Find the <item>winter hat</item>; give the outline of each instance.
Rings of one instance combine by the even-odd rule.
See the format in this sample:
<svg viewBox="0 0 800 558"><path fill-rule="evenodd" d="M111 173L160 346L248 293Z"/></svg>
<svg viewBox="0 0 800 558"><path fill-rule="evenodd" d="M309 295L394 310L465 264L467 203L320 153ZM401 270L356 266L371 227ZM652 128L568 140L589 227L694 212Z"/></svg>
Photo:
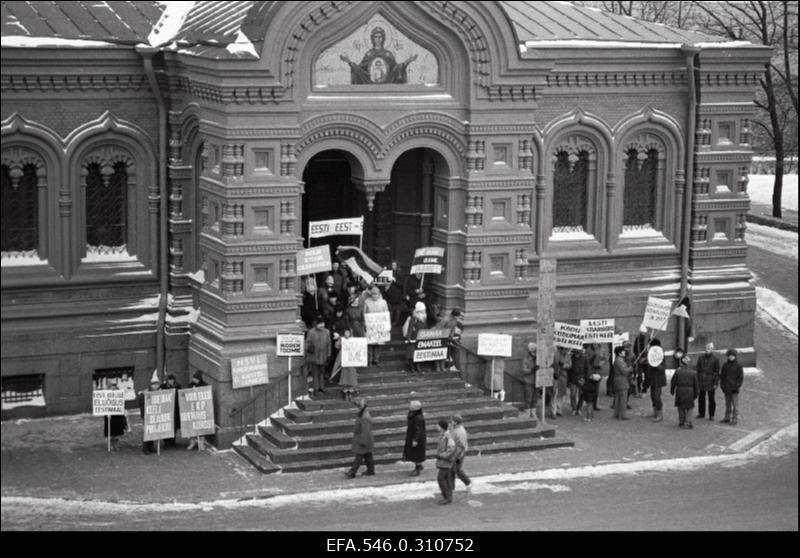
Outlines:
<svg viewBox="0 0 800 558"><path fill-rule="evenodd" d="M726 353L726 356L738 356L738 351L737 353L736 349L730 348L732 349L728 349Z"/></svg>
<svg viewBox="0 0 800 558"><path fill-rule="evenodd" d="M426 305L422 302L419 301L415 303L414 312L426 312Z"/></svg>
<svg viewBox="0 0 800 558"><path fill-rule="evenodd" d="M653 346L661 346L661 341L657 338L655 338L651 340L650 345Z"/></svg>
<svg viewBox="0 0 800 558"><path fill-rule="evenodd" d="M409 403L409 410L412 411L416 411L421 409L422 405L420 401L414 400Z"/></svg>
<svg viewBox="0 0 800 558"><path fill-rule="evenodd" d="M705 350L710 352L714 350L714 346L713 342L709 342L705 347Z"/></svg>
<svg viewBox="0 0 800 558"><path fill-rule="evenodd" d="M326 285L334 285L335 281L333 277L333 276L330 275L326 277L325 282Z"/></svg>
<svg viewBox="0 0 800 558"><path fill-rule="evenodd" d="M438 426L444 430L447 430L449 426L448 422L444 419L440 419L437 424L438 424Z"/></svg>
<svg viewBox="0 0 800 558"><path fill-rule="evenodd" d="M614 349L614 354L615 356L619 356L621 352L625 351L626 350L624 346L619 346Z"/></svg>
<svg viewBox="0 0 800 558"><path fill-rule="evenodd" d="M537 351L537 344L534 342L532 342L528 344L528 350L529 352L533 352Z"/></svg>
<svg viewBox="0 0 800 558"><path fill-rule="evenodd" d="M372 286L370 290L370 294L380 294L380 290L378 286Z"/></svg>
<svg viewBox="0 0 800 558"><path fill-rule="evenodd" d="M591 375L590 374L590 379L593 381L599 382L601 379L602 378L600 374L596 373L595 373Z"/></svg>
<svg viewBox="0 0 800 558"><path fill-rule="evenodd" d="M451 311L451 316L455 317L459 317L463 315L463 311L461 309L457 308L456 308Z"/></svg>
<svg viewBox="0 0 800 558"><path fill-rule="evenodd" d="M640 324L639 332L642 333L647 333L647 328L643 323L641 326Z"/></svg>
<svg viewBox="0 0 800 558"><path fill-rule="evenodd" d="M461 414L457 413L453 415L452 415L451 419L454 423L459 424L463 423L463 418Z"/></svg>
<svg viewBox="0 0 800 558"><path fill-rule="evenodd" d="M197 370L193 375L193 378L198 380L201 381L202 381L203 377L203 374L201 370Z"/></svg>

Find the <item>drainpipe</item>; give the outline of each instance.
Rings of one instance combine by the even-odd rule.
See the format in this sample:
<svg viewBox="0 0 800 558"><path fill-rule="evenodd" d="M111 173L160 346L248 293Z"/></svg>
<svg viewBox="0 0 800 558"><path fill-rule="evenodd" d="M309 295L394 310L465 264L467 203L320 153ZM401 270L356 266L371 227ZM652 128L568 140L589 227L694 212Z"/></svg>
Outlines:
<svg viewBox="0 0 800 558"><path fill-rule="evenodd" d="M165 374L165 329L169 271L168 266L168 239L167 166L167 113L166 104L161 92L155 73L153 65L153 57L160 49L144 45L137 45L136 50L142 56L145 72L148 78L157 105L158 125L158 174L160 203L159 208L159 261L160 293L158 313L157 330L156 364L158 373L163 381Z"/></svg>
<svg viewBox="0 0 800 558"><path fill-rule="evenodd" d="M681 272L680 301L689 293L689 263L691 236L694 178L695 140L697 125L698 86L695 73L696 69L696 58L702 49L692 45L684 45L681 49L686 58L687 75L689 87L689 111L687 127L686 172L686 184L684 190L684 203L682 225L683 238L681 244ZM678 345L689 351L686 340L686 327L685 318L680 318L678 325Z"/></svg>

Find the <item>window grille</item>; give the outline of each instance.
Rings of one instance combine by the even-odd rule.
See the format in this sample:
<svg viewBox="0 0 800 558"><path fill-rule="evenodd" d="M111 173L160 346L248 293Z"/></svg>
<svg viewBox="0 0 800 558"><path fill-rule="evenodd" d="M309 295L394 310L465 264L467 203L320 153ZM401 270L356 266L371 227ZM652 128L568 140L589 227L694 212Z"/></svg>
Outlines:
<svg viewBox="0 0 800 558"><path fill-rule="evenodd" d="M625 171L625 184L623 224L626 228L641 227L655 224L656 214L657 177L658 169L658 151L654 149L645 152L635 149L631 149L626 160Z"/></svg>
<svg viewBox="0 0 800 558"><path fill-rule="evenodd" d="M2 165L1 195L2 203L2 233L0 237L1 250L4 254L23 256L36 256L38 247L38 182L37 169L34 164L26 164L21 169L16 166L13 170L6 165Z"/></svg>
<svg viewBox="0 0 800 558"><path fill-rule="evenodd" d="M554 172L554 183L553 228L555 232L566 230L587 230L587 211L588 195L587 191L589 168L589 153L581 150L577 155L561 151L557 155Z"/></svg>
<svg viewBox="0 0 800 558"><path fill-rule="evenodd" d="M44 389L44 374L32 374L26 375L7 376L2 377L2 409L5 410L23 406L45 406Z"/></svg>

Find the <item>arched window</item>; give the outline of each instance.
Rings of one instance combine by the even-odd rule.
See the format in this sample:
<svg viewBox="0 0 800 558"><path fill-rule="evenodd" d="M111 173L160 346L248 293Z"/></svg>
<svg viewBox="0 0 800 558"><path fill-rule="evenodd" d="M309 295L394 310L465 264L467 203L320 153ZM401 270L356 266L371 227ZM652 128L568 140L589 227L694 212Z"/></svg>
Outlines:
<svg viewBox="0 0 800 558"><path fill-rule="evenodd" d="M584 231L588 230L587 215L588 194L587 190L590 167L590 153L585 150L576 151L559 150L556 154L554 173L553 232L565 232Z"/></svg>
<svg viewBox="0 0 800 558"><path fill-rule="evenodd" d="M0 244L3 258L38 257L39 243L39 169L41 165L23 160L3 163L1 171L2 175L0 190L2 213Z"/></svg>
<svg viewBox="0 0 800 558"><path fill-rule="evenodd" d="M655 227L656 221L656 205L658 181L658 169L659 153L657 149L640 150L635 148L630 148L627 152L627 156L625 164L625 183L623 221L623 226L627 228L638 228Z"/></svg>
<svg viewBox="0 0 800 558"><path fill-rule="evenodd" d="M128 200L128 162L121 160L115 162L95 161L87 163L85 170L86 230L86 238L87 254L119 254L127 252L128 224L127 212Z"/></svg>

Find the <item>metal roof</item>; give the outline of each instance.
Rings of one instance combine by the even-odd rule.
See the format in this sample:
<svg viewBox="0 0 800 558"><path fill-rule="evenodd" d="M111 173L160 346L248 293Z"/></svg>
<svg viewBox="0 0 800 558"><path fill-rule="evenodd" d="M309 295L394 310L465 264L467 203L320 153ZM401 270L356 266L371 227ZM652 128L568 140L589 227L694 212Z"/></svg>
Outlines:
<svg viewBox="0 0 800 558"><path fill-rule="evenodd" d="M164 9L160 2L150 1L4 1L0 3L0 32L1 36L41 37L65 39L78 39L121 44L134 44L146 42L148 35L161 16Z"/></svg>

